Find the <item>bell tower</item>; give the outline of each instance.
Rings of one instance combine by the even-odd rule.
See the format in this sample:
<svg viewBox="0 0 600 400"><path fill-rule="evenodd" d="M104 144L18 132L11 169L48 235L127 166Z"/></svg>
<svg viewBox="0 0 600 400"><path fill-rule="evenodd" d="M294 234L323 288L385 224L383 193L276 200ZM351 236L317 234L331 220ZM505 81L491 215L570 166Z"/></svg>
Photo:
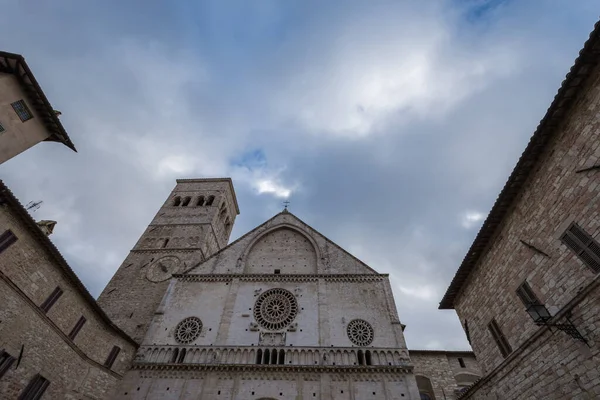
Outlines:
<svg viewBox="0 0 600 400"><path fill-rule="evenodd" d="M215 178L213 179L179 179L175 187L152 221L98 298L98 302L107 314L117 325L138 342L142 340L150 322L165 292L170 278L173 274L182 273L203 261L227 245L234 222L239 210L231 178Z"/></svg>

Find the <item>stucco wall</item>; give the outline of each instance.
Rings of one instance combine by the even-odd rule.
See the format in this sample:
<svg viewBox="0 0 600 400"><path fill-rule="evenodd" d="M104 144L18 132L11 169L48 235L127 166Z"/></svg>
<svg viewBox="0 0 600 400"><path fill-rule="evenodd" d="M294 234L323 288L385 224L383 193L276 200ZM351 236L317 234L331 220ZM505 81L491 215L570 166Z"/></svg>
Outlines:
<svg viewBox="0 0 600 400"><path fill-rule="evenodd" d="M28 104L29 101L26 95L22 90L15 76L11 74L0 73L0 124L4 127L5 131L0 133L0 164L47 138L49 135L41 120L32 106ZM24 100L28 107L34 118L22 122L10 104L20 100Z"/></svg>

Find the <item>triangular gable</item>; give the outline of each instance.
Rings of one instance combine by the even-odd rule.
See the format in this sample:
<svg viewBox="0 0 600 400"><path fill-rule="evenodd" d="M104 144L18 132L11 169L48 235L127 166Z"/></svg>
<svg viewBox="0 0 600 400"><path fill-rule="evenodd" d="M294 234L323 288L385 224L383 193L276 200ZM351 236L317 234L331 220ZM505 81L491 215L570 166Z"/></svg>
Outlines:
<svg viewBox="0 0 600 400"><path fill-rule="evenodd" d="M199 264L189 269L185 274L271 274L275 273L288 274L378 274L377 272L288 211L283 211L247 233Z"/></svg>

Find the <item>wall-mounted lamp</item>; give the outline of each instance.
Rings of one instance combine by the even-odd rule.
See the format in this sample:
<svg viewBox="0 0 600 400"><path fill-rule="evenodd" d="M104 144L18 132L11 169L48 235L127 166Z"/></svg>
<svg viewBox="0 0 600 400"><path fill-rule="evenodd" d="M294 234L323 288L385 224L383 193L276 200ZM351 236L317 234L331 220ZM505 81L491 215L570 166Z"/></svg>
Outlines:
<svg viewBox="0 0 600 400"><path fill-rule="evenodd" d="M587 341L577 329L570 320L569 315L566 316L567 323L557 324L559 323L552 323L548 322L553 318L544 304L530 304L526 310L536 324L542 326L555 327L560 330L566 333L570 336L575 339L583 342L589 346Z"/></svg>

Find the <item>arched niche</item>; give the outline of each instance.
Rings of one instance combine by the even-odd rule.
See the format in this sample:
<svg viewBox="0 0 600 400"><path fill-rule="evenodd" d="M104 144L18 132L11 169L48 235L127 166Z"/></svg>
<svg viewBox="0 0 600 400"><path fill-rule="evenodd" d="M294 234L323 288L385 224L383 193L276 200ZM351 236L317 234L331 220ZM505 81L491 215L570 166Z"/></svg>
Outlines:
<svg viewBox="0 0 600 400"><path fill-rule="evenodd" d="M249 245L244 257L244 273L251 274L316 274L319 256L316 244L306 233L294 226L283 224L270 229L258 237Z"/></svg>
<svg viewBox="0 0 600 400"><path fill-rule="evenodd" d="M431 381L428 377L423 376L419 375L416 375L416 380L421 400L435 400L435 397Z"/></svg>

